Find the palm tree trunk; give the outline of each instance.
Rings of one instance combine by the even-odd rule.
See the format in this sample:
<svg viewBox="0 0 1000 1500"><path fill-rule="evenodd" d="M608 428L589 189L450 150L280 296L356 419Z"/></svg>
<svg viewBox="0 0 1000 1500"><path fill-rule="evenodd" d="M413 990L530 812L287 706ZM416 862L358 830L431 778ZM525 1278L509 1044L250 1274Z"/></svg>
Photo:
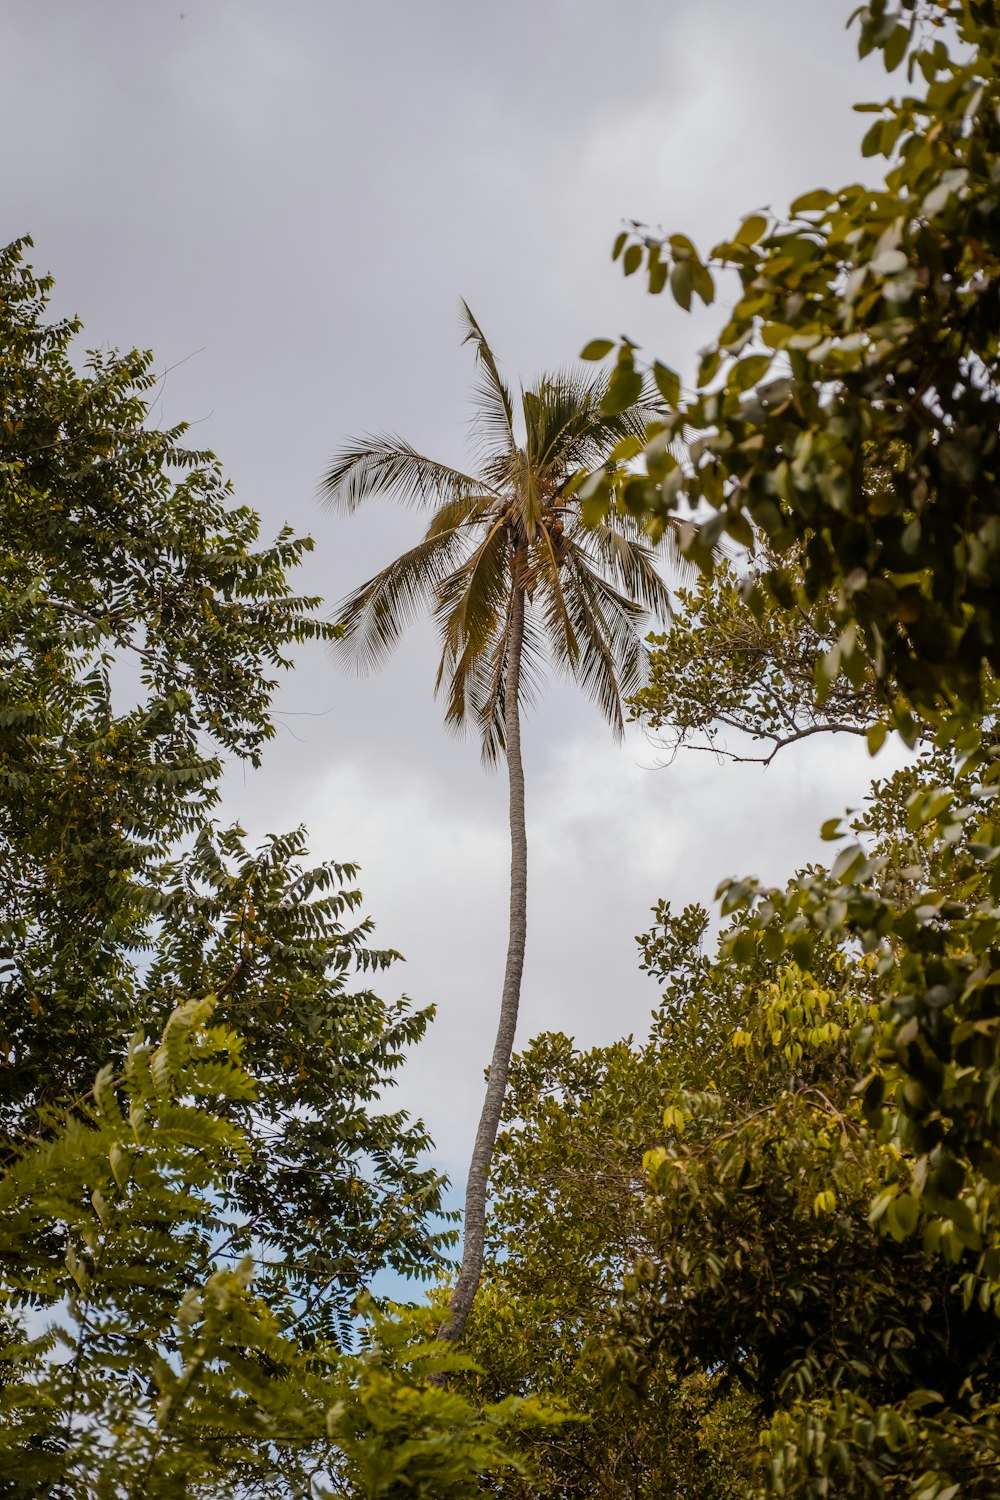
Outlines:
<svg viewBox="0 0 1000 1500"><path fill-rule="evenodd" d="M525 586L514 580L504 695L505 746L509 780L509 809L511 848L510 907L509 939L498 1027L483 1106L468 1174L464 1220L463 1258L449 1308L449 1318L438 1337L452 1342L461 1339L479 1283L484 1257L486 1205L489 1169L501 1117L517 1023L526 934L527 894L527 846L525 820L524 779L520 743L519 688L524 628Z"/></svg>

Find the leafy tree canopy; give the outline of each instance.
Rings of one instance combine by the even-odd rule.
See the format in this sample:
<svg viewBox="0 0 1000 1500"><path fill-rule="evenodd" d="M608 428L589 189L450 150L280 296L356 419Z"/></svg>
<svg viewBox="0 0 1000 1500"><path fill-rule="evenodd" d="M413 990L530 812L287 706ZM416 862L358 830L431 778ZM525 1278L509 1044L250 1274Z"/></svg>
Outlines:
<svg viewBox="0 0 1000 1500"><path fill-rule="evenodd" d="M213 998L181 1005L168 1019L161 1039L134 1038L119 1074L103 1068L90 1094L65 1115L48 1112L44 1138L23 1142L0 1178L0 1262L9 1335L4 1341L0 1401L0 1453L5 1493L25 1500L166 1497L394 1500L416 1494L458 1500L482 1493L483 1476L522 1471L517 1432L558 1418L537 1402L514 1397L483 1406L427 1381L464 1364L427 1340L419 1315L393 1318L371 1311L365 1350L346 1356L323 1335L305 1340L263 1293L253 1256L233 1249L234 1180L253 1167L255 1148L229 1108L255 1099L258 1087L244 1065L242 1039L216 1019ZM32 1317L14 1330L25 1305Z"/></svg>
<svg viewBox="0 0 1000 1500"><path fill-rule="evenodd" d="M514 1060L504 1128L498 1140L485 1279L474 1308L466 1340L482 1372L465 1387L480 1400L529 1389L564 1402L576 1420L529 1435L535 1487L527 1492L513 1473L504 1481L504 1492L517 1497L595 1493L609 1498L679 1496L724 1500L741 1495L756 1437L753 1407L741 1390L722 1392L714 1373L703 1368L682 1376L671 1359L651 1361L641 1390L608 1361L617 1333L621 1281L651 1250L649 1215L645 1198L644 1153L661 1135L664 1092L690 1055L676 1037L667 1038L660 1014L644 1047L635 1049L629 1038L582 1053L563 1035L542 1034ZM696 1037L698 998L694 995L683 1026L685 1043ZM703 914L688 912L676 925L679 932L700 931Z"/></svg>
<svg viewBox="0 0 1000 1500"><path fill-rule="evenodd" d="M702 358L694 391L682 393L678 374L657 360L652 369L669 413L646 449L646 472L635 477L621 502L658 529L681 508L690 516L686 546L701 561L723 533L748 546L757 527L779 555L803 547L803 567L773 567L750 596L754 609L791 605L797 589L807 604L833 588L840 633L821 669L827 679L870 663L906 729L909 709L943 713L978 695L982 669L1000 667L1000 531L996 365L1000 332L1000 126L1000 42L995 7L986 0L878 0L856 12L861 54L880 51L890 74L904 67L904 91L884 104L859 106L874 114L862 150L891 161L883 185L805 191L783 221L754 212L704 258L686 235L624 230L615 248L628 275L645 266L651 293L669 289L681 306L713 300L719 272L734 272L739 286L731 315ZM615 378L623 391L637 378L634 346L623 344ZM588 487L592 515L600 516L611 500L599 473ZM587 352L599 358L611 345L596 340Z"/></svg>
<svg viewBox="0 0 1000 1500"><path fill-rule="evenodd" d="M212 822L223 754L256 760L269 737L272 678L299 642L333 633L291 589L287 575L309 542L284 531L273 546L257 546L257 517L234 505L215 458L183 449L183 427L160 433L150 425L151 355L103 353L74 364L75 322L46 323L48 283L25 267L23 241L0 254L0 541L6 561L0 586L0 1399L0 1468L11 1494L29 1496L474 1494L480 1473L511 1463L503 1434L533 1408L517 1402L487 1412L423 1381L431 1363L418 1327L374 1320L365 1354L348 1355L365 1289L383 1266L421 1277L440 1271L451 1238L423 1126L385 1107L386 1086L430 1014L379 997L369 984L399 956L372 946L352 865L310 865L302 830L248 848L242 832Z"/></svg>
<svg viewBox="0 0 1000 1500"><path fill-rule="evenodd" d="M942 1259L967 1301L991 1310L997 1303L996 1216L1000 989L996 798L1000 775L996 734L1000 511L997 471L998 245L1000 30L994 6L970 0L906 0L897 11L879 2L857 12L862 53L880 50L890 73L906 62L908 92L873 111L864 150L891 159L884 186L806 192L783 223L752 214L705 262L684 236L621 238L626 273L646 265L654 294L668 285L683 306L694 292L710 302L718 269L735 270L741 289L731 317L706 355L691 395L665 366L653 367L670 412L661 428L648 430L646 468L622 498L653 530L686 505L688 552L707 562L706 545L726 532L747 547L759 529L780 559L744 592L752 613L804 610L830 595L838 634L815 668L818 688L874 674L894 725L913 744L926 720L936 733L937 751L892 803L892 830L876 815L853 831L830 819L824 833L849 839L828 870L805 871L784 889L766 890L753 880L726 882L723 910L747 912L729 941L736 966L762 948L809 973L825 944L865 953L876 977L879 1008L868 1042L858 1036L858 1107L879 1145L899 1153L900 1174L872 1196L872 1220L893 1238L919 1240L932 1263ZM788 1433L774 1488L827 1494L819 1451L842 1438L854 1452L911 1444L911 1418L868 1426L870 1415L832 1398L810 1432ZM912 1493L966 1493L977 1464L993 1483L977 1444L994 1445L988 1398L954 1412L956 1425L969 1420L967 1459L942 1457L941 1478L910 1476ZM619 351L622 383L637 375L632 345ZM608 502L595 475L586 501L598 516ZM873 751L886 735L884 722L868 732Z"/></svg>
<svg viewBox="0 0 1000 1500"><path fill-rule="evenodd" d="M881 51L890 73L906 62L906 92L873 111L864 153L891 159L884 185L804 192L784 222L753 213L704 260L688 237L626 231L615 248L630 275L645 265L651 292L712 301L719 272L734 272L740 285L731 316L703 357L693 392L662 362L652 367L669 414L647 432L646 467L621 498L655 532L681 509L687 553L708 566L707 546L725 534L749 549L764 536L763 560L741 589L748 616L719 617L714 605L736 580L703 585L692 601L692 628L662 642L660 692L639 705L681 732L716 730L729 716L773 730L774 681L740 645L795 641L804 619L821 630L813 680L830 709L873 676L890 719L913 744L923 718L937 730L937 751L892 781L853 829L830 819L825 835L849 839L828 870L805 870L782 890L727 881L722 910L737 918L720 955L725 984L759 976L744 992L745 1014L731 1033L731 1062L666 1100L666 1138L648 1157L656 1233L652 1252L630 1282L623 1317L624 1359L730 1372L753 1391L766 1425L759 1488L783 1496L908 1494L926 1500L993 1494L997 1486L997 1079L998 956L995 713L1000 565L997 417L1000 32L994 6L963 0L906 0L859 10L860 52ZM714 638L728 666L714 713L701 670L687 684L682 666ZM620 347L616 378L623 389L638 376L633 345ZM611 503L597 474L582 489L595 516ZM751 688L734 711L730 681ZM885 739L885 724L868 729L873 751Z"/></svg>
<svg viewBox="0 0 1000 1500"><path fill-rule="evenodd" d="M924 1169L893 1118L873 1114L867 1095L873 1075L888 1087L896 1056L883 1025L885 968L828 924L792 959L782 932L759 929L739 910L712 952L705 912L661 907L642 942L643 964L663 985L663 1001L641 1050L626 1041L580 1054L566 1037L539 1037L514 1065L506 1131L500 1136L488 1278L470 1326L470 1342L484 1373L473 1388L479 1397L526 1387L560 1396L589 1420L535 1436L531 1443L544 1494L579 1493L592 1484L608 1495L765 1495L873 1497L892 1491L928 1500L994 1494L998 1459L995 1413L1000 1379L1000 1328L990 1310L997 1293L994 1209ZM915 884L918 841L903 825L907 800L943 772L938 762L910 767L876 788L863 833L890 879Z"/></svg>
<svg viewBox="0 0 1000 1500"><path fill-rule="evenodd" d="M1000 1367L1000 1324L980 1311L981 1277L955 1269L983 1244L971 1204L951 1209L949 1222L914 1238L921 1215L912 1154L867 1109L857 1083L881 1048L880 1003L884 980L873 958L843 947L835 934L812 948L812 969L804 969L737 920L713 962L684 960L680 973L668 912L646 940L647 960L665 970L668 1009L682 1004L677 1031L686 1030L686 998L736 989L738 1001L711 1010L720 1022L711 1048L703 1040L671 1067L660 1140L646 1156L651 1192L650 1248L626 1283L619 1358L640 1377L663 1359L743 1385L752 1399L764 1435L753 1478L761 1494L872 1496L892 1490L915 1496L990 1496L996 1489L998 1453L995 1414ZM908 771L878 794L898 807L913 778ZM743 958L734 963L733 950L743 940ZM925 1207L936 1189L926 1183Z"/></svg>
<svg viewBox="0 0 1000 1500"><path fill-rule="evenodd" d="M257 547L258 520L251 510L235 507L216 459L184 447L185 425L159 432L147 421L155 380L150 353L90 353L79 370L72 357L77 321L45 322L50 279L36 277L23 260L26 240L0 252L0 482L0 845L4 868L2 921L5 976L0 1102L10 1122L46 1096L88 1085L113 1033L121 1046L133 1023L117 985L146 929L152 863L179 836L194 830L217 799L218 758L224 751L256 760L273 729L268 712L274 676L296 642L330 632L313 614L314 601L294 596L286 576L310 543L284 530L272 546Z"/></svg>
<svg viewBox="0 0 1000 1500"><path fill-rule="evenodd" d="M817 600L808 611L751 613L742 600L748 575L731 561L724 560L699 575L696 586L676 589L674 616L665 632L650 636L648 683L630 699L632 716L657 735L672 754L683 745L739 760L756 760L768 764L781 749L817 734L844 733L861 736L880 733L880 709L871 672L863 671L856 680L839 676L820 696L816 684L816 665L834 645L837 632L829 597Z"/></svg>

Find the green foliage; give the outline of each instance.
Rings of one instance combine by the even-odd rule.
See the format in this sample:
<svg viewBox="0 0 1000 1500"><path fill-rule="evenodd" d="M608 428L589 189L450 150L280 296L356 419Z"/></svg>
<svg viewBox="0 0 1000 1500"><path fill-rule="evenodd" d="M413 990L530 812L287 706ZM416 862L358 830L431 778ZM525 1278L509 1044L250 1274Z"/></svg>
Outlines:
<svg viewBox="0 0 1000 1500"><path fill-rule="evenodd" d="M511 1399L481 1408L427 1380L464 1363L421 1339L419 1321L370 1313L366 1350L346 1357L328 1342L295 1340L253 1280L253 1262L234 1243L235 1182L253 1164L254 1146L227 1111L259 1096L242 1062L243 1040L218 1021L214 997L177 1008L156 1044L134 1037L120 1076L104 1070L89 1093L64 1116L48 1115L44 1138L25 1142L0 1181L0 1262L5 1266L2 1311L23 1333L5 1344L0 1381L0 1458L7 1494L98 1497L355 1496L359 1500L394 1500L406 1494L458 1498L482 1493L482 1476L520 1467L512 1443L519 1429L556 1419L535 1402Z"/></svg>
<svg viewBox="0 0 1000 1500"><path fill-rule="evenodd" d="M829 674L870 664L889 698L898 692L927 714L977 697L982 666L1000 668L1000 511L998 507L996 362L1000 335L1000 171L1000 33L994 6L978 0L906 0L894 11L880 0L857 11L861 54L880 50L890 71L905 61L909 91L874 110L864 150L890 159L884 185L804 193L784 221L753 215L704 260L687 237L626 232L615 246L629 272L644 260L654 294L668 286L686 308L694 291L710 302L716 275L733 273L739 283L732 313L703 358L695 392L680 395L671 371L655 370L671 412L648 433L647 472L635 481L635 497L654 534L683 506L700 521L687 523L686 550L701 561L724 532L745 546L752 525L780 555L804 548L804 568L772 567L756 592L756 607L787 606L796 586L807 605L833 589L840 632ZM596 508L614 503L600 474L588 488ZM629 344L619 356L634 363Z"/></svg>
<svg viewBox="0 0 1000 1500"><path fill-rule="evenodd" d="M352 886L354 866L304 865L305 836L302 830L249 852L237 829L218 834L206 826L187 855L161 866L153 905L155 940L148 969L137 977L131 1004L140 1015L161 1016L188 994L215 993L220 1014L239 1032L256 1087L254 1102L235 1111L251 1154L232 1185L234 1244L257 1260L257 1287L299 1337L348 1337L354 1298L385 1265L405 1275L424 1278L439 1270L454 1234L429 1227L442 1213L442 1178L424 1163L429 1140L422 1125L383 1105L384 1088L426 1028L431 1011L414 1011L408 1001L386 1002L364 984L369 973L386 969L399 955L368 946L372 923L358 915L362 895Z"/></svg>
<svg viewBox="0 0 1000 1500"><path fill-rule="evenodd" d="M993 1282L999 1271L994 1225L1000 1158L997 1148L997 1079L1000 1075L997 1037L998 865L994 826L998 763L995 751L982 750L958 764L939 752L922 776L912 769L879 790L896 812L895 826L888 825L885 807L854 825L861 841L845 843L831 870L807 873L784 890L767 892L750 881L729 893L734 905L747 905L746 930L780 947L793 941L806 954L820 933L835 931L858 942L871 958L883 992L882 1029L861 1094L870 1120L912 1157L910 1189L922 1207L908 1231L922 1224L927 1250L940 1250L955 1262L971 1258L976 1295L999 1306ZM876 1204L875 1217L891 1206L892 1196Z"/></svg>
<svg viewBox="0 0 1000 1500"><path fill-rule="evenodd" d="M626 231L615 252L647 265L654 294L669 282L683 306L696 282L735 272L738 298L687 394L666 367L653 367L670 414L647 432L646 467L634 494L651 533L686 508L685 551L707 565L709 548L726 532L744 547L763 534L770 554L743 594L759 625L831 600L830 640L815 669L821 695L874 678L891 722L912 746L926 721L936 734L936 752L889 782L828 870L807 870L779 891L741 880L723 887L723 911L738 914L723 963L733 979L762 953L789 975L789 1026L740 1026L738 1042L758 1071L774 1071L768 1048L815 1056L815 991L839 1008L843 985L815 975L818 954L865 955L877 1010L841 1035L846 1067L841 1088L823 1084L824 1101L787 1086L760 1116L735 1117L725 1098L675 1102L684 1136L651 1165L665 1236L649 1267L646 1337L682 1357L704 1334L706 1359L739 1358L773 1403L762 1485L777 1495L989 1496L997 1490L997 1183L998 1014L996 669L1000 660L1000 500L997 429L1000 29L995 7L975 0L882 0L858 10L861 55L880 50L890 73L906 63L908 92L873 111L863 150L890 159L884 187L803 193L784 222L754 216L705 260L681 236L653 242ZM597 474L583 488L596 514L613 502ZM873 751L885 737L885 722L868 732Z"/></svg>
<svg viewBox="0 0 1000 1500"><path fill-rule="evenodd" d="M633 717L660 734L672 751L685 744L742 760L769 760L786 745L821 732L865 734L879 710L869 672L855 682L839 676L820 698L816 688L817 665L833 645L837 634L827 601L819 601L809 611L752 613L742 602L746 580L730 562L719 562L710 573L701 573L696 586L675 591L676 612L667 632L649 637L649 682L630 700ZM756 743L743 747L745 737Z"/></svg>
<svg viewBox="0 0 1000 1500"><path fill-rule="evenodd" d="M803 1496L949 1493L986 1497L996 1488L995 1409L1000 1390L1000 1326L973 1307L948 1258L930 1253L911 1233L920 1215L912 1180L913 1159L896 1137L872 1123L855 1083L879 1039L883 977L875 960L818 937L810 973L739 923L723 937L718 958L687 971L699 992L735 991L735 1002L720 1010L711 1046L696 1023L696 1050L674 1045L673 1074L688 1079L667 1090L659 1143L645 1156L650 1190L648 1248L625 1283L618 1361L639 1378L667 1359L681 1372L740 1383L750 1396L764 1430L755 1474L759 1493ZM659 951L675 951L667 921L646 940L647 958L655 968ZM672 958L668 1009L693 993L678 995ZM742 962L732 955L743 941Z"/></svg>
<svg viewBox="0 0 1000 1500"><path fill-rule="evenodd" d="M286 575L308 543L283 532L272 548L256 548L257 517L233 506L214 457L182 449L183 427L162 434L149 427L150 355L91 355L81 375L70 360L75 323L45 324L47 283L22 266L23 242L0 255L0 540L6 563L0 594L0 1335L0 1464L5 1494L29 1497L254 1496L397 1494L399 1486L462 1495L459 1479L507 1462L501 1433L523 1420L516 1410L482 1413L432 1392L414 1405L403 1352L373 1393L369 1367L341 1351L359 1340L358 1300L383 1266L414 1276L439 1272L452 1234L441 1226L442 1179L425 1165L425 1129L384 1104L385 1088L430 1014L378 998L369 982L399 956L373 947L352 865L309 865L302 830L249 850L240 829L219 830L212 821L222 751L256 760L270 734L271 677L297 642L333 634L290 589ZM338 1425L383 1409L398 1409L395 1429L382 1414L367 1448L394 1468L396 1486L371 1488ZM428 1451L396 1455L398 1432L413 1425Z"/></svg>
<svg viewBox="0 0 1000 1500"><path fill-rule="evenodd" d="M235 505L214 456L184 448L185 425L161 433L148 424L156 383L150 353L90 353L79 371L73 361L76 321L45 322L49 278L36 278L22 260L27 240L0 251L0 847L4 872L0 912L4 990L0 1020L0 1121L11 1130L42 1101L84 1088L106 1058L109 1033L123 1045L135 1016L118 1014L117 986L129 948L143 939L151 861L200 823L216 798L219 752L256 759L273 730L268 710L274 675L296 643L331 631L312 615L315 601L294 596L286 575L311 543L284 530L271 546L257 547L258 517Z"/></svg>
<svg viewBox="0 0 1000 1500"><path fill-rule="evenodd" d="M229 1184L250 1158L244 1134L226 1116L226 1105L254 1098L254 1083L241 1064L239 1038L211 1020L213 1001L190 1002L172 1014L157 1045L135 1036L119 1076L103 1069L90 1093L62 1118L50 1114L43 1138L23 1142L0 1181L4 1309L22 1325L22 1335L4 1348L0 1442L15 1494L171 1495L220 1486L229 1466L248 1460L247 1445L272 1434L282 1406L289 1407L298 1426L300 1392L282 1376L296 1353L250 1288L251 1264L230 1251L225 1222Z"/></svg>
<svg viewBox="0 0 1000 1500"><path fill-rule="evenodd" d="M0 830L5 858L0 890L2 1123L12 1144L36 1128L45 1104L77 1097L101 1065L119 1069L134 1031L156 1033L177 1005L215 993L221 1016L240 1031L257 1088L253 1105L229 1106L252 1150L233 1185L233 1243L259 1263L258 1286L302 1333L346 1336L353 1298L386 1263L406 1274L431 1274L450 1238L427 1227L440 1205L441 1179L422 1165L426 1133L400 1114L371 1108L430 1016L380 999L365 982L398 955L371 948L352 866L307 866L302 831L247 851L239 831L218 832L207 816L217 797L218 763L198 748L207 743L254 758L271 733L269 672L298 640L331 633L289 589L286 573L307 544L283 533L274 548L254 550L257 517L233 506L216 459L181 449L182 427L164 434L147 427L151 355L104 355L78 376L68 355L75 324L44 324L46 283L23 268L19 244L0 257L4 351L0 379L8 419L2 432L3 542L14 560L0 590L4 714L0 714Z"/></svg>
<svg viewBox="0 0 1000 1500"><path fill-rule="evenodd" d="M609 1350L615 1346L622 1280L653 1250L642 1159L662 1130L663 1096L679 1087L691 1065L708 1073L729 1056L722 1015L739 1011L732 995L698 983L710 968L699 951L706 915L693 907L674 920L661 908L662 925L647 951L647 961L673 967L671 999L682 995L692 1003L664 1004L642 1049L628 1040L580 1053L564 1035L539 1036L513 1061L504 1129L497 1140L487 1271L469 1325L467 1342L483 1372L469 1386L482 1400L500 1392L532 1390L564 1402L577 1420L538 1436L530 1447L536 1472L530 1491L511 1478L503 1489L512 1496L599 1493L612 1497L685 1495L714 1500L742 1495L757 1434L754 1405L740 1388L724 1390L714 1370L704 1367L683 1373L671 1358L650 1359L637 1387L627 1366L609 1366Z"/></svg>
<svg viewBox="0 0 1000 1500"><path fill-rule="evenodd" d="M621 698L641 686L643 663L638 625L645 613L668 617L670 597L655 568L654 549L628 512L589 526L570 482L582 467L599 465L610 486L627 482L626 462L640 447L645 418L652 414L640 381L624 395L602 378L587 380L568 370L544 377L533 390L522 390L518 413L479 325L463 303L468 341L474 343L481 372L472 427L481 459L477 472L465 474L427 458L392 434L353 442L336 455L322 484L331 501L349 512L371 494L434 510L423 539L346 599L338 618L344 645L363 666L379 666L418 609L428 607L443 644L436 685L447 693L446 721L457 729L471 720L480 734L485 763L494 764L504 750L504 699L514 593L527 597L518 695L531 702L549 659L580 682L618 732L623 725Z"/></svg>
<svg viewBox="0 0 1000 1500"><path fill-rule="evenodd" d="M531 1474L519 1452L530 1433L560 1426L564 1416L553 1404L514 1395L481 1405L445 1384L445 1379L475 1368L469 1358L442 1351L447 1347L431 1336L441 1318L427 1309L395 1309L396 1317L373 1313L372 1345L361 1355L341 1363L350 1380L347 1399L327 1413L328 1432L335 1438L351 1490L362 1500L404 1500L413 1495L433 1500L457 1500L496 1492L507 1475L528 1482Z"/></svg>

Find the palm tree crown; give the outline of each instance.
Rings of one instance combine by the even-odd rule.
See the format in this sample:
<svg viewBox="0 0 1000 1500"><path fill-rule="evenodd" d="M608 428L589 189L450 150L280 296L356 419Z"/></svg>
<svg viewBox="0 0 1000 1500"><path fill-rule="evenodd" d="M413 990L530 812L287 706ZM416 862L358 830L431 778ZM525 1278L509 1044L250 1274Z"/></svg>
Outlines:
<svg viewBox="0 0 1000 1500"><path fill-rule="evenodd" d="M471 720L480 732L484 761L495 764L505 748L505 680L516 594L523 592L525 607L519 691L522 701L533 701L547 656L576 679L596 701L617 735L623 730L622 700L641 686L643 655L639 629L644 614L669 615L670 596L654 565L654 549L629 514L614 514L593 529L583 526L577 499L566 491L571 479L604 464L621 439L641 435L654 412L640 403L612 416L601 411L606 382L565 371L544 377L533 390L521 391L522 441L516 439L513 401L478 323L463 302L467 341L475 343L480 369L474 424L480 460L477 474L467 474L424 456L398 437L378 434L351 443L337 454L321 484L327 499L347 512L375 493L433 511L423 539L345 599L340 608L341 643L365 669L380 665L416 613L429 606L443 645L436 685L447 693L446 721L457 728Z"/></svg>
<svg viewBox="0 0 1000 1500"><path fill-rule="evenodd" d="M340 640L365 667L379 665L417 609L429 604L443 644L436 685L447 692L447 722L459 727L471 719L480 731L484 760L506 759L509 779L511 851L510 930L496 1041L467 1183L462 1260L442 1338L460 1338L482 1273L489 1165L500 1121L516 1029L526 934L527 860L523 770L520 751L520 703L537 686L547 654L591 693L616 732L622 733L622 698L640 687L643 659L638 627L645 613L668 615L669 594L654 565L654 550L627 512L589 529L583 525L575 482L586 471L614 465L617 445L641 436L653 411L640 403L612 415L601 409L607 385L566 372L544 378L533 391L521 390L522 441L515 436L514 404L481 329L463 302L468 338L476 347L480 372L475 419L480 456L479 473L471 476L427 458L395 436L372 436L340 451L322 483L329 499L348 511L376 492L434 510L423 539L344 600L338 619Z"/></svg>

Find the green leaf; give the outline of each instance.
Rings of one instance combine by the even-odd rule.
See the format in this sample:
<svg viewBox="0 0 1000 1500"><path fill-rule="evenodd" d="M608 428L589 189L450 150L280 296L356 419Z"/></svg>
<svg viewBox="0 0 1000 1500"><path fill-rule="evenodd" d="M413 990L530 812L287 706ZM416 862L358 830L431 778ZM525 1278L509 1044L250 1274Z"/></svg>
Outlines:
<svg viewBox="0 0 1000 1500"><path fill-rule="evenodd" d="M752 554L754 550L756 540L753 528L745 515L740 511L731 511L727 513L726 528L727 534L742 547Z"/></svg>
<svg viewBox="0 0 1000 1500"><path fill-rule="evenodd" d="M773 359L772 354L759 354L745 357L737 362L729 372L726 380L727 388L740 392L745 392L757 384L769 370Z"/></svg>
<svg viewBox="0 0 1000 1500"><path fill-rule="evenodd" d="M601 410L608 415L617 415L636 403L641 398L643 382L641 374L627 363L619 363L612 374L606 393L601 403Z"/></svg>
<svg viewBox="0 0 1000 1500"><path fill-rule="evenodd" d="M127 1185L130 1175L131 1168L130 1157L116 1141L111 1146L109 1152L110 1166L116 1183L120 1189L124 1189Z"/></svg>
<svg viewBox="0 0 1000 1500"><path fill-rule="evenodd" d="M677 373L660 361L655 361L653 365L653 375L657 387L667 405L674 408L679 404L680 396L680 379Z"/></svg>
<svg viewBox="0 0 1000 1500"><path fill-rule="evenodd" d="M734 243L745 245L752 245L759 241L768 229L768 221L766 217L760 214L752 214L745 219L734 237Z"/></svg>
<svg viewBox="0 0 1000 1500"><path fill-rule="evenodd" d="M643 250L641 244L633 243L627 247L623 257L623 269L626 276L632 275L640 268L643 258Z"/></svg>
<svg viewBox="0 0 1000 1500"><path fill-rule="evenodd" d="M699 362L696 380L698 387L702 388L709 384L719 370L723 356L722 351L717 348L710 348L702 356Z"/></svg>
<svg viewBox="0 0 1000 1500"><path fill-rule="evenodd" d="M824 210L836 201L833 193L821 189L804 193L794 200L791 205L791 212L795 215Z"/></svg>
<svg viewBox="0 0 1000 1500"><path fill-rule="evenodd" d="M615 347L614 341L609 339L593 339L583 349L579 357L583 360L590 361L598 361L604 359Z"/></svg>
<svg viewBox="0 0 1000 1500"><path fill-rule="evenodd" d="M690 263L692 271L692 285L695 292L706 306L711 305L714 300L715 292L714 280L708 268L699 259L692 259Z"/></svg>
<svg viewBox="0 0 1000 1500"><path fill-rule="evenodd" d="M675 262L670 272L670 282L671 290L676 302L686 311L690 310L693 287L693 275L691 261L684 259Z"/></svg>
<svg viewBox="0 0 1000 1500"><path fill-rule="evenodd" d="M889 731L889 725L884 720L867 728L866 739L870 755L874 756L881 748L884 743Z"/></svg>
<svg viewBox="0 0 1000 1500"><path fill-rule="evenodd" d="M908 1193L897 1195L888 1205L885 1217L886 1223L893 1238L900 1241L913 1233L919 1220L920 1213L918 1201Z"/></svg>
<svg viewBox="0 0 1000 1500"><path fill-rule="evenodd" d="M911 35L911 28L903 24L897 24L891 33L883 49L883 55L886 71L890 73L896 69L903 60Z"/></svg>

